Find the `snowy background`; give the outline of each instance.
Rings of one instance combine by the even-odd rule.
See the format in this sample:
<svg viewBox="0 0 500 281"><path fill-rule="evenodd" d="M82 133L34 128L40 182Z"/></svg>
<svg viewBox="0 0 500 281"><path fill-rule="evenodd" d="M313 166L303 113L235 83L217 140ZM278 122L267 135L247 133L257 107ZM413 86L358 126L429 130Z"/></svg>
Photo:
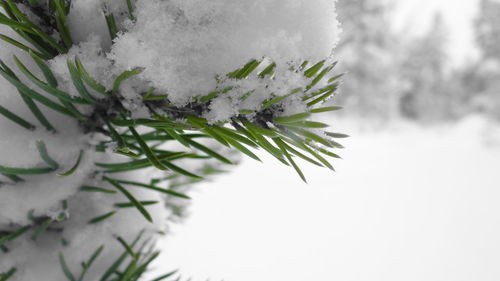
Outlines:
<svg viewBox="0 0 500 281"><path fill-rule="evenodd" d="M499 120L500 98L498 81L500 54L499 29L500 3L492 0L412 0L396 1L340 0L339 13L346 32L337 52L343 70L347 72L339 102L346 107L345 112L327 117L335 130L352 136L342 142L346 147L341 153L343 159L335 163L336 173L302 164L310 183L306 185L289 169L262 154L263 164L247 159L234 170L213 182L199 185L194 192L189 218L172 228L172 235L163 242L163 259L155 265L161 272L177 267L187 277L192 276L194 280L258 281L324 281L423 280L430 281L500 280L500 188L500 129Z"/></svg>

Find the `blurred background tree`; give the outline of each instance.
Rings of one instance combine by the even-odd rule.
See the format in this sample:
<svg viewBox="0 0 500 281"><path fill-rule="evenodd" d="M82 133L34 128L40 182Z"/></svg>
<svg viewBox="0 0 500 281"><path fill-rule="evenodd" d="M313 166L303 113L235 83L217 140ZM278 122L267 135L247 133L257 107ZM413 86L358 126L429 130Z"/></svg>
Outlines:
<svg viewBox="0 0 500 281"><path fill-rule="evenodd" d="M482 59L489 59L497 61L500 61L500 16L499 18L500 10L500 2L492 0L481 0L479 14L475 24L475 28L477 43L482 55Z"/></svg>
<svg viewBox="0 0 500 281"><path fill-rule="evenodd" d="M399 102L399 109L402 116L412 119L431 120L440 119L450 115L450 103L453 97L449 95L447 88L446 65L447 61L446 46L446 35L447 31L441 15L436 13L433 23L427 33L420 37L410 40L406 44L406 52L401 64L401 68L398 74L400 75L405 84Z"/></svg>
<svg viewBox="0 0 500 281"><path fill-rule="evenodd" d="M469 80L475 80L469 87L470 91L475 94L472 100L474 106L477 111L482 112L496 119L500 119L500 92L499 94L500 84L499 80L500 74L500 2L492 0L481 0L480 5L479 13L475 23L476 41L479 49L480 55L478 62L473 67L477 73Z"/></svg>
<svg viewBox="0 0 500 281"><path fill-rule="evenodd" d="M351 1L339 1L338 6L339 19L343 24L343 35L336 52L342 70L349 73L348 78L344 80L341 90L343 94L338 97L339 102L354 110L354 114L367 117L376 115L385 119L392 117L397 114L399 94L402 85L397 76L392 75L398 70L402 50L396 34L392 31L389 16L392 6L384 2L376 0L355 0Z"/></svg>
<svg viewBox="0 0 500 281"><path fill-rule="evenodd" d="M500 59L500 2L493 0L481 0L474 31L479 54L477 58L455 66L451 63L450 50L454 48L449 39L450 30L442 14L436 13L427 31L418 35L395 30L393 17L400 2L382 0L340 0L338 6L339 17L343 25L344 33L337 50L340 68L349 75L344 79L341 89L342 93L337 99L342 104L350 108L348 114L382 121L398 118L403 118L427 123L456 120L469 114L478 113L494 118L499 118L500 98L499 90Z"/></svg>

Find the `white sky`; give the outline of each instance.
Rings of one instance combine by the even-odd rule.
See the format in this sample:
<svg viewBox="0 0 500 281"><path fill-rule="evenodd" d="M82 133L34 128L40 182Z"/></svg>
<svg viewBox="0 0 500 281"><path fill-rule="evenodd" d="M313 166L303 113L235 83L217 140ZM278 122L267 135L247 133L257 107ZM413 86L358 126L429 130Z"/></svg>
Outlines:
<svg viewBox="0 0 500 281"><path fill-rule="evenodd" d="M428 29L433 17L434 13L438 11L442 12L447 25L450 30L449 40L450 48L450 55L455 63L459 63L467 60L467 58L475 55L474 38L472 27L473 21L478 10L479 0L393 0L397 8L395 21L397 29L416 34L423 33Z"/></svg>

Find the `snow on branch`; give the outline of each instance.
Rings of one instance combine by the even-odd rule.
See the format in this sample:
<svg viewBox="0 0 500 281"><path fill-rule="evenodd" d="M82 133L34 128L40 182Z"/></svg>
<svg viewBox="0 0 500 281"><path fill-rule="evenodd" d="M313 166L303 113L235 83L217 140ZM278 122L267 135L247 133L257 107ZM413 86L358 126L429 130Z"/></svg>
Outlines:
<svg viewBox="0 0 500 281"><path fill-rule="evenodd" d="M326 102L336 95L341 75L336 72L332 54L340 32L332 0L210 0L108 0L0 0L0 76L0 154L0 280L63 280L82 280L85 275L112 281L119 273L121 280L135 280L143 274L148 264L143 259L154 259L158 254L143 249L154 246L150 239L166 230L164 221L182 213L181 208L189 198L187 187L222 172L223 168L238 161L235 151L260 161L254 149L263 149L284 164L292 167L305 182L305 177L295 160L300 158L315 165L334 169L327 158L340 157L332 150L343 147L335 140L346 135L326 131L328 125L314 120L315 115L341 109ZM116 263L127 258L131 265L125 269ZM142 234L146 239L137 247ZM59 263L59 270L48 270ZM124 258L116 254L124 249ZM43 241L43 251L38 241Z"/></svg>

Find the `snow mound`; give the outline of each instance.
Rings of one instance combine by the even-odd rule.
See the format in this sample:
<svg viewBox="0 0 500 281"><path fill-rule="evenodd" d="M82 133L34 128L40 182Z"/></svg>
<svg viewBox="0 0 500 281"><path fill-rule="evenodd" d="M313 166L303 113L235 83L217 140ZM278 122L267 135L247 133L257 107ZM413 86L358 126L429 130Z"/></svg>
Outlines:
<svg viewBox="0 0 500 281"><path fill-rule="evenodd" d="M239 68L252 59L270 58L279 65L285 65L289 62L306 60L318 61L329 57L338 40L340 32L335 10L335 1L325 0L308 1L304 0L260 0L254 1L236 0L173 0L169 1L154 0L137 2L136 13L137 22L115 40L109 57L122 69L143 68L142 78L151 82L160 90L168 92L170 100L175 103L184 104L192 97L208 91L216 85L215 75L222 75Z"/></svg>

